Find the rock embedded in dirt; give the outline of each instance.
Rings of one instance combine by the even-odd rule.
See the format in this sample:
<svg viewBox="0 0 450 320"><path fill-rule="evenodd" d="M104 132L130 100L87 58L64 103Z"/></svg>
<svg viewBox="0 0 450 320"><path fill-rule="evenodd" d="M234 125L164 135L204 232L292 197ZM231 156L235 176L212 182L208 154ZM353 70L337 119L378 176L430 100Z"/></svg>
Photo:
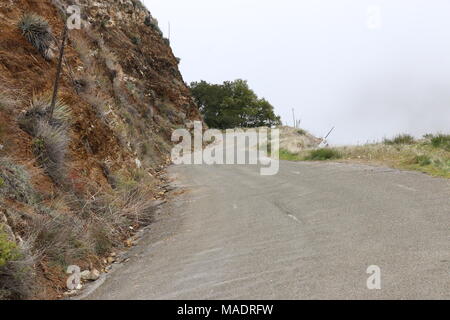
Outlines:
<svg viewBox="0 0 450 320"><path fill-rule="evenodd" d="M86 281L87 279L88 281L91 273L89 270L86 270L80 273L80 277L81 279Z"/></svg>
<svg viewBox="0 0 450 320"><path fill-rule="evenodd" d="M83 281L94 281L98 280L100 276L100 272L96 269L91 269L93 270L86 270L82 272L81 272L80 276Z"/></svg>
<svg viewBox="0 0 450 320"><path fill-rule="evenodd" d="M124 242L125 246L129 248L133 246L133 241L130 239L129 239Z"/></svg>
<svg viewBox="0 0 450 320"><path fill-rule="evenodd" d="M98 269L93 269L92 271L91 269L88 280L93 281L95 281L99 279L100 277L100 271L96 270Z"/></svg>

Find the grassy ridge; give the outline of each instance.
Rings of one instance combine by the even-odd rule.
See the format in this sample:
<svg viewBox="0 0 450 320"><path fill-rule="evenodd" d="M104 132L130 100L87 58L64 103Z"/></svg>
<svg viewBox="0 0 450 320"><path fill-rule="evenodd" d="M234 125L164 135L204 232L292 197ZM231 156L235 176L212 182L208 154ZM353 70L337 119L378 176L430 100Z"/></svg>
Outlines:
<svg viewBox="0 0 450 320"><path fill-rule="evenodd" d="M450 178L450 135L438 134L440 135L427 135L421 140L416 140L412 137L408 135L400 135L392 139L385 139L383 143L333 148L327 148L312 150L305 150L295 154L285 150L280 150L280 159L292 161L324 161L329 160L349 162L355 162L388 166L400 169L419 171L425 173L435 176Z"/></svg>

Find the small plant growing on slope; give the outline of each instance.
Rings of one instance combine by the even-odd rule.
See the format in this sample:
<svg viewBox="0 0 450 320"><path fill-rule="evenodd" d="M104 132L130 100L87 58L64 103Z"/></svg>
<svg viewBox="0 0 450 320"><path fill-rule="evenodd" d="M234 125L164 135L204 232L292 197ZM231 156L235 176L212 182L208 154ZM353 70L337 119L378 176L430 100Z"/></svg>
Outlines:
<svg viewBox="0 0 450 320"><path fill-rule="evenodd" d="M320 161L338 159L342 158L342 156L340 152L334 149L328 148L321 148L323 149L319 149L311 151L309 155L305 157L305 160L318 161Z"/></svg>
<svg viewBox="0 0 450 320"><path fill-rule="evenodd" d="M408 134L401 134L399 135L398 135L392 139L384 139L384 144L389 145L408 145L413 144L416 142L414 137Z"/></svg>
<svg viewBox="0 0 450 320"><path fill-rule="evenodd" d="M18 245L15 241L11 239L7 232L5 232L5 225L0 223L0 300L9 299L17 300L20 299L27 299L31 298L35 287L33 266L36 258L30 251L29 242L25 241Z"/></svg>
<svg viewBox="0 0 450 320"><path fill-rule="evenodd" d="M438 148L444 149L448 151L450 151L450 135L438 134L439 135L432 136L431 139L431 143L433 147Z"/></svg>
<svg viewBox="0 0 450 320"><path fill-rule="evenodd" d="M0 226L0 267L2 267L7 263L12 260L19 258L19 251L15 242L9 241L7 236L3 229L3 225L1 223Z"/></svg>
<svg viewBox="0 0 450 320"><path fill-rule="evenodd" d="M33 143L34 153L37 155L39 163L44 167L47 173L55 182L62 183L65 176L65 157L69 140L67 136L67 132L61 127L54 127L45 122L40 122L36 129L36 138Z"/></svg>
<svg viewBox="0 0 450 320"><path fill-rule="evenodd" d="M47 21L42 17L35 14L25 14L21 19L18 24L19 29L21 30L22 34L37 50L45 59L50 60L53 58L53 53L51 47L53 37L51 29Z"/></svg>
<svg viewBox="0 0 450 320"><path fill-rule="evenodd" d="M32 204L35 202L36 198L35 192L32 187L30 180L30 176L24 167L16 164L11 160L7 158L2 157L0 160L0 196L23 202L28 204Z"/></svg>
<svg viewBox="0 0 450 320"><path fill-rule="evenodd" d="M415 163L419 164L421 166L427 166L432 164L432 160L429 156L425 155L417 155L415 159Z"/></svg>
<svg viewBox="0 0 450 320"><path fill-rule="evenodd" d="M7 111L11 110L17 106L17 101L18 100L14 99L13 95L8 92L7 94L7 90L4 87L0 85L0 111Z"/></svg>
<svg viewBox="0 0 450 320"><path fill-rule="evenodd" d="M151 28L162 37L164 35L159 27L157 19L154 18L149 15L150 16L147 16L144 22L145 25Z"/></svg>
<svg viewBox="0 0 450 320"><path fill-rule="evenodd" d="M43 121L47 121L50 110L51 98L49 95L43 95L41 96L33 96L30 107L19 119L19 124L21 128L31 135L36 136L36 132L38 124ZM66 129L70 126L71 113L70 108L65 102L66 101L59 99L56 103L52 119L50 120L50 124L55 127Z"/></svg>
<svg viewBox="0 0 450 320"><path fill-rule="evenodd" d="M33 148L39 162L45 169L48 175L57 183L62 183L65 176L65 157L69 140L67 132L70 124L71 114L69 107L65 104L63 100L57 100L53 114L50 120L47 119L51 111L51 98L48 96L33 97L30 109L19 118L19 124L22 129L34 137Z"/></svg>

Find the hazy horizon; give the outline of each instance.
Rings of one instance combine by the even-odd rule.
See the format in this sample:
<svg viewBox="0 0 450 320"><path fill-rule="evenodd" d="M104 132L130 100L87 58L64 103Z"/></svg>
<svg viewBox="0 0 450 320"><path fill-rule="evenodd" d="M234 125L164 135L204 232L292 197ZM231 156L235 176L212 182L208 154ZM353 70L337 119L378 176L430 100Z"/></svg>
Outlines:
<svg viewBox="0 0 450 320"><path fill-rule="evenodd" d="M272 103L285 124L292 125L292 108L296 109L296 117L302 119L301 126L317 136L324 136L332 126L337 126L329 142L336 144L353 144L382 139L400 133L409 133L418 136L431 132L450 132L450 22L448 18L450 3L443 0L436 0L427 3L419 0L378 1L354 0L306 0L301 2L289 0L274 1L264 0L227 1L195 0L190 1L172 0L144 0L154 17L158 19L162 30L168 37L168 21L171 25L171 44L175 55L181 58L180 68L186 82L204 80L215 83L241 78L247 80L256 93ZM368 28L370 6L377 6L381 11L381 23Z"/></svg>

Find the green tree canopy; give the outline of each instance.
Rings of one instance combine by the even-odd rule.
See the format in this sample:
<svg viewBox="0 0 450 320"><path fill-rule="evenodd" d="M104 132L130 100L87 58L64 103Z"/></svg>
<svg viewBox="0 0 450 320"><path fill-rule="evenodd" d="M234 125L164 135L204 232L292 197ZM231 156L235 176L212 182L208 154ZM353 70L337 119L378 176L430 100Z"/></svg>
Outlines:
<svg viewBox="0 0 450 320"><path fill-rule="evenodd" d="M275 115L273 106L266 100L257 96L254 91L249 88L247 81L238 79L234 81L227 81L222 84L210 84L204 81L190 83L190 89L198 105L206 123L211 128L226 129L240 127L245 128L280 125L281 123L280 117Z"/></svg>

